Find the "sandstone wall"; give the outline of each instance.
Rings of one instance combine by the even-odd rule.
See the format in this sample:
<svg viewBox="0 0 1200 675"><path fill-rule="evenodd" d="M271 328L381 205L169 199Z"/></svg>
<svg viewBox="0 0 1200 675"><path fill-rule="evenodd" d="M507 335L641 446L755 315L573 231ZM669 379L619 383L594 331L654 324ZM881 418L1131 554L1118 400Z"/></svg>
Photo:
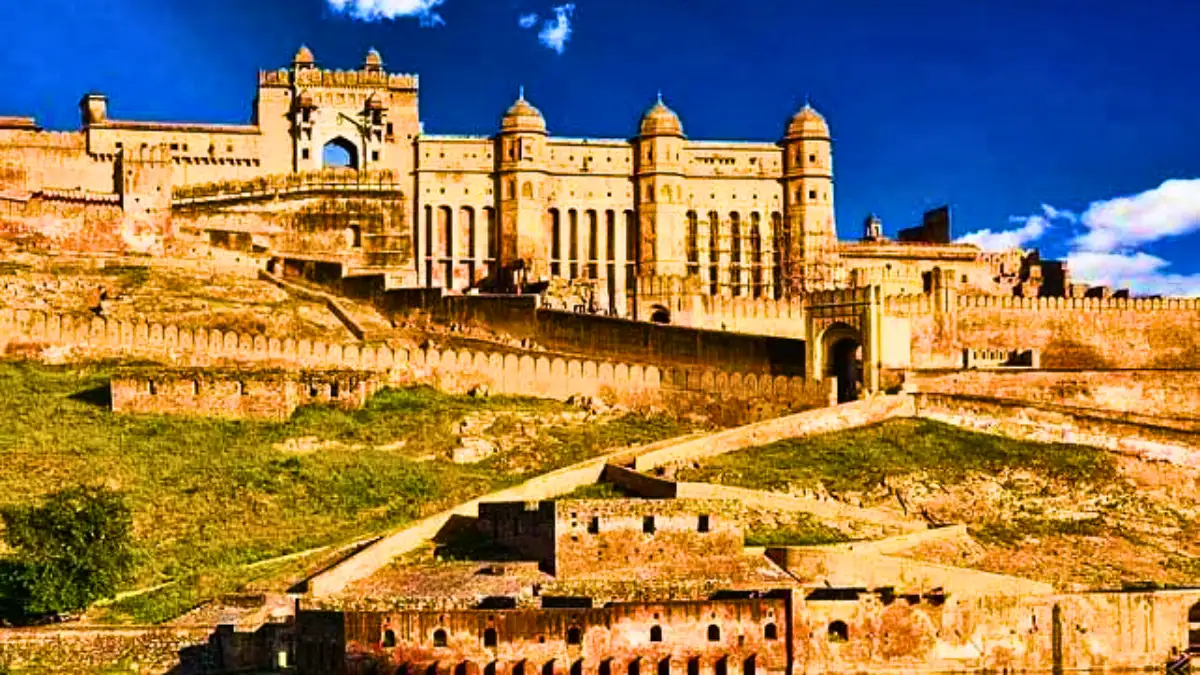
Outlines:
<svg viewBox="0 0 1200 675"><path fill-rule="evenodd" d="M296 367L386 371L394 384L428 383L450 392L464 392L477 385L485 385L496 393L565 399L573 395L586 395L628 403L643 403L674 396L713 395L731 399L772 400L788 403L808 403L822 398L820 384L796 377L733 373L701 368L667 368L530 353L441 350L356 344L334 344L201 329L181 329L176 326L9 309L0 311L0 338L7 343L8 352L40 351L48 346L65 348L78 357L130 357L156 359L176 365L209 366L240 362Z"/></svg>
<svg viewBox="0 0 1200 675"><path fill-rule="evenodd" d="M202 656L197 652L208 652L203 658L214 665L220 664L220 654L209 649L210 628L177 628L165 627L143 628L106 628L71 626L62 628L0 629L0 670L11 668L15 672L88 674L114 671L108 669L123 666L124 671L151 674L178 673L181 661Z"/></svg>
<svg viewBox="0 0 1200 675"><path fill-rule="evenodd" d="M986 370L981 371L929 371L913 373L909 378L922 391L1027 401L1124 413L1130 421L1143 421L1200 431L1200 370Z"/></svg>
<svg viewBox="0 0 1200 675"><path fill-rule="evenodd" d="M250 418L286 420L299 406L318 403L346 408L361 408L378 387L378 378L364 377L362 373L282 373L270 374L242 373L208 373L198 371L182 375L166 372L154 374L118 375L110 381L112 409L118 413L183 414L235 419Z"/></svg>
<svg viewBox="0 0 1200 675"><path fill-rule="evenodd" d="M962 427L970 430L1037 442L1088 445L1136 457L1148 461L1164 461L1191 467L1200 467L1200 434L1163 427L1155 427L1124 421L1116 417L1082 414L1075 410L1024 402L930 393L914 395L916 416Z"/></svg>
<svg viewBox="0 0 1200 675"><path fill-rule="evenodd" d="M961 366L962 349L1038 349L1042 367L1080 369L1147 368L1200 368L1200 300L1176 298L1160 299L973 297L949 294L894 297L885 300L885 314L911 317L914 368L952 368Z"/></svg>

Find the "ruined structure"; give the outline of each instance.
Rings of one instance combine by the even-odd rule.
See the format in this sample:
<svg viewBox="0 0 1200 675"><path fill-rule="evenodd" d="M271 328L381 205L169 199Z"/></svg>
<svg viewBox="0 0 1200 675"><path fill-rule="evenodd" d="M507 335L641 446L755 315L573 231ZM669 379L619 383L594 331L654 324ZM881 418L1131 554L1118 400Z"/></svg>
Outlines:
<svg viewBox="0 0 1200 675"><path fill-rule="evenodd" d="M493 673L507 675L699 675L813 672L917 672L1139 668L1159 665L1174 646L1187 648L1190 616L1200 616L1199 591L1060 594L1049 586L1016 578L927 564L846 546L742 549L743 530L730 505L716 500L614 500L481 503L476 534L513 555L504 562L439 563L435 568L390 566L338 595L303 599L296 615L294 649L298 673Z"/></svg>

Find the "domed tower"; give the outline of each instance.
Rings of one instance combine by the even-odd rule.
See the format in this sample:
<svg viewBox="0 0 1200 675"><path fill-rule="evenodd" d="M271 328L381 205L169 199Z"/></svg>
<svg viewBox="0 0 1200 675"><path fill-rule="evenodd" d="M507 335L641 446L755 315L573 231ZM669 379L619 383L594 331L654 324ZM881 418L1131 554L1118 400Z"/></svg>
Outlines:
<svg viewBox="0 0 1200 675"><path fill-rule="evenodd" d="M519 97L502 118L500 132L494 141L498 181L495 191L498 215L499 271L523 270L523 279L529 281L549 279L550 240L548 228L544 221L546 147L548 134L545 121L540 111L526 100L522 89Z"/></svg>
<svg viewBox="0 0 1200 675"><path fill-rule="evenodd" d="M830 130L823 116L807 104L790 119L782 144L784 151L784 195L788 248L784 255L785 285L789 293L801 293L834 288L843 282L834 214L832 152Z"/></svg>
<svg viewBox="0 0 1200 675"><path fill-rule="evenodd" d="M685 137L680 119L663 101L660 93L657 102L643 114L635 147L634 180L637 192L635 200L639 221L639 275L686 275L686 229L683 193L684 174L683 149Z"/></svg>

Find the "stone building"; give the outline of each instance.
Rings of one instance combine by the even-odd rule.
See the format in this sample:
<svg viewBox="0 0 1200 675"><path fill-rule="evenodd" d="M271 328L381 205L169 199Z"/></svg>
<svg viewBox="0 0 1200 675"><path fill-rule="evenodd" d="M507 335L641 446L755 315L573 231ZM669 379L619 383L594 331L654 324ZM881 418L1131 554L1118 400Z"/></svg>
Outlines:
<svg viewBox="0 0 1200 675"><path fill-rule="evenodd" d="M1192 645L1191 621L1200 621L1200 591L1056 593L1049 584L871 552L869 543L814 547L745 548L736 502L659 499L568 500L481 504L474 546L499 558L427 562L400 558L336 594L301 598L294 623L294 662L299 673L401 673L417 675L751 675L762 673L846 673L1044 671L1141 668L1160 665L1172 651Z"/></svg>
<svg viewBox="0 0 1200 675"><path fill-rule="evenodd" d="M948 211L931 212L922 226L901 232L897 242L883 239L881 223L873 223L861 242L838 241L834 215L833 141L827 121L807 103L781 126L779 139L763 142L688 139L679 117L659 96L626 139L551 137L542 113L522 94L500 119L496 133L485 136L424 134L422 127L417 76L386 72L380 53L370 50L358 70L335 71L319 68L311 50L300 48L288 68L260 72L252 121L242 126L114 120L103 94L87 94L81 101L81 131L43 132L31 118L0 118L0 223L9 231L47 235L57 245L95 249L160 247L185 242L259 250L335 276L385 272L390 287L511 289L564 278L593 287L597 310L622 316L640 315L638 297L685 293L731 298L768 299L821 290L879 283L886 295L929 292L934 267L952 267L971 293L1038 295L1041 262L1020 251L998 257L950 240Z"/></svg>

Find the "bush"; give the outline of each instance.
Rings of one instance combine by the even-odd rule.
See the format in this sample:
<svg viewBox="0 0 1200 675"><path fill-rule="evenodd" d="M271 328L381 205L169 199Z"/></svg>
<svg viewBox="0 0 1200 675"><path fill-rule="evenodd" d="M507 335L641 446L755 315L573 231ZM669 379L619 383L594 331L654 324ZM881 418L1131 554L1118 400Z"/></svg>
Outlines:
<svg viewBox="0 0 1200 675"><path fill-rule="evenodd" d="M84 609L97 600L111 595L133 569L133 553L130 535L132 520L131 511L120 494L101 487L77 487L54 493L40 506L10 506L0 510L5 529L4 540L17 553L6 562L0 585L11 607L19 607L21 613L27 615L67 613Z"/></svg>

